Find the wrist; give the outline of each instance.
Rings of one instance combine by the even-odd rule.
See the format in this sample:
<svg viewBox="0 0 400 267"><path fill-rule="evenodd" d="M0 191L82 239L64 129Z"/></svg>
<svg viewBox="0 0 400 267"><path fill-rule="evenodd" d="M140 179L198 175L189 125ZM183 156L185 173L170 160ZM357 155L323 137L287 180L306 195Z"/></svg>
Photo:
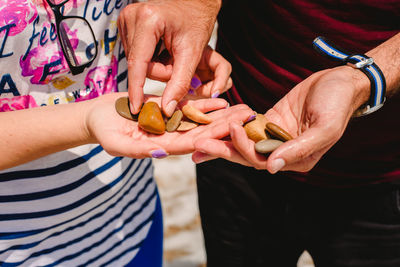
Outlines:
<svg viewBox="0 0 400 267"><path fill-rule="evenodd" d="M338 67L345 69L348 74L353 85L354 91L353 100L354 98L353 107L353 112L355 112L362 106L369 101L371 92L371 83L368 77L361 71L352 67L344 65L345 66Z"/></svg>
<svg viewBox="0 0 400 267"><path fill-rule="evenodd" d="M82 144L89 144L98 143L98 142L90 127L92 119L92 115L94 114L95 110L96 103L98 100L97 98L91 100L78 103L76 104L80 105L78 109L77 109L80 114L81 114L80 118L81 118L79 125L79 134Z"/></svg>
<svg viewBox="0 0 400 267"><path fill-rule="evenodd" d="M360 71L367 76L370 82L370 95L368 101L352 114L357 117L367 115L380 109L383 105L385 101L386 89L386 80L382 71L374 62L373 58L367 56L362 54L350 54L337 47L328 41L323 37L320 36L314 39L313 44L314 47L317 51L335 61L338 61L359 71ZM353 105L359 105L358 100ZM364 91L361 91L362 96ZM357 85L355 88L359 88Z"/></svg>

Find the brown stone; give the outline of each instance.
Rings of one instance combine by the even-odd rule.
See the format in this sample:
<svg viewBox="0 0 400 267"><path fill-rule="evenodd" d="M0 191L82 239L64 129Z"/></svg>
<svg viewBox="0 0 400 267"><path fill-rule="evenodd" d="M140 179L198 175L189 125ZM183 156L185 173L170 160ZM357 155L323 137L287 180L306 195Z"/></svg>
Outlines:
<svg viewBox="0 0 400 267"><path fill-rule="evenodd" d="M181 121L181 122L178 128L177 127L177 131L188 131L197 127L198 125L197 123L188 121Z"/></svg>
<svg viewBox="0 0 400 267"><path fill-rule="evenodd" d="M143 106L139 114L138 120L140 128L150 133L157 134L163 134L165 131L165 124L160 108L157 103L153 102L148 102L143 105Z"/></svg>
<svg viewBox="0 0 400 267"><path fill-rule="evenodd" d="M266 129L269 134L279 139L279 140L286 141L293 139L293 137L287 132L283 129L277 125L271 122L268 122L266 125Z"/></svg>
<svg viewBox="0 0 400 267"><path fill-rule="evenodd" d="M129 98L127 97L120 97L122 98L118 98L115 103L115 107L118 114L123 117L130 120L137 121L138 119L138 115L135 115L131 113L129 103Z"/></svg>
<svg viewBox="0 0 400 267"><path fill-rule="evenodd" d="M267 125L267 120L263 114L257 114L255 120L251 121L244 125L244 128L248 137L255 142L265 139L269 138L268 137L265 131L266 123Z"/></svg>
<svg viewBox="0 0 400 267"><path fill-rule="evenodd" d="M193 121L202 124L208 124L212 122L212 119L208 116L199 110L189 105L185 105L182 109L183 114L188 118Z"/></svg>
<svg viewBox="0 0 400 267"><path fill-rule="evenodd" d="M281 145L283 144L283 142L279 140L271 139L265 139L260 141L255 144L255 150L259 153L265 154L273 152L276 149Z"/></svg>
<svg viewBox="0 0 400 267"><path fill-rule="evenodd" d="M168 132L172 132L176 130L180 124L183 117L183 114L181 110L176 110L171 117L167 122L166 125L166 129Z"/></svg>

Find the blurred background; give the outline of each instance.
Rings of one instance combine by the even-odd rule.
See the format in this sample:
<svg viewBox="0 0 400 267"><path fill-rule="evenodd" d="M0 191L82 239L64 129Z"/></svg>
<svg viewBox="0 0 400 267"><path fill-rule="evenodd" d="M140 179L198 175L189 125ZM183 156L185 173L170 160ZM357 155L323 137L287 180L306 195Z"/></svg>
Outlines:
<svg viewBox="0 0 400 267"><path fill-rule="evenodd" d="M191 159L191 155L184 155L182 156L170 156L164 159L153 159L155 171L155 176L159 189L162 203L164 220L164 267L206 267L206 256L204 248L204 243L198 206L197 197L195 166ZM159 95L164 91L165 84L157 81L147 80L145 86L145 93ZM300 258L298 263L298 267L314 267L311 257L306 251ZM211 47L215 48L217 24L209 43Z"/></svg>

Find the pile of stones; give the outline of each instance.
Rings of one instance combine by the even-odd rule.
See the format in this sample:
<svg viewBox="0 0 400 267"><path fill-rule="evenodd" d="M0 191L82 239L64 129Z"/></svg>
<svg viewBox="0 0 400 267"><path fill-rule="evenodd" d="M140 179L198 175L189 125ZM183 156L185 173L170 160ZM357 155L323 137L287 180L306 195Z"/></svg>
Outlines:
<svg viewBox="0 0 400 267"><path fill-rule="evenodd" d="M137 121L140 128L147 132L155 134L163 134L166 130L167 132L182 131L187 131L195 128L200 124L208 124L212 122L212 119L204 113L192 106L188 105L183 106L181 110L176 110L170 118L165 118L162 113L160 108L156 102L146 102L142 107L139 113L135 115L130 112L129 101L129 97L121 97L115 101L115 107L118 114L127 119ZM245 124L244 128L248 137L255 142L255 149L258 153L267 154L273 151L286 141L293 139L292 136L280 127L272 122L268 122L263 114L257 114L253 120Z"/></svg>
<svg viewBox="0 0 400 267"><path fill-rule="evenodd" d="M255 142L255 149L258 153L267 154L272 152L285 142L289 140L293 139L293 137L279 126L271 122L268 122L263 114L257 114L254 120L251 121L244 125L244 128L248 137Z"/></svg>
<svg viewBox="0 0 400 267"><path fill-rule="evenodd" d="M192 106L188 105L183 106L181 110L176 110L170 118L164 118L160 108L156 102L146 102L142 107L139 113L135 115L130 112L129 103L129 97L121 97L115 101L115 107L118 114L127 119L137 121L140 128L147 132L155 134L162 134L166 131L170 132L179 131L187 131L196 127L200 124L208 124L212 122L211 118L199 110Z"/></svg>

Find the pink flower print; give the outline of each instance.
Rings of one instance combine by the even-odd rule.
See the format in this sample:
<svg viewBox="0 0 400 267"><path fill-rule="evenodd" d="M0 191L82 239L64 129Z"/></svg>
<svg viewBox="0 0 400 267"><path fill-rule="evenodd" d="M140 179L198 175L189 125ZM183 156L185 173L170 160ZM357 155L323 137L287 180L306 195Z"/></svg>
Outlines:
<svg viewBox="0 0 400 267"><path fill-rule="evenodd" d="M41 46L38 39L37 46L29 51L25 59L25 61L21 55L20 61L20 65L22 69L21 75L25 76L33 76L30 80L32 84L45 84L49 83L54 76L64 73L68 73L69 69L68 65L65 59L60 46L57 41L47 43L43 46ZM76 48L79 42L79 41L76 37L76 31L70 31L66 28L70 41L72 48ZM43 24L43 27L50 27L50 23L47 22Z"/></svg>
<svg viewBox="0 0 400 267"><path fill-rule="evenodd" d="M114 55L110 65L96 67L90 70L87 75L84 82L85 86L89 89L87 94L80 97L75 101L82 101L94 98L99 96L105 94L113 92L117 92L117 79L116 81L118 63Z"/></svg>
<svg viewBox="0 0 400 267"><path fill-rule="evenodd" d="M23 60L23 56L21 56L20 61L20 65L22 69L21 75L25 76L33 76L30 80L32 84L45 84L49 83L54 76L59 74L68 72L68 66L57 44L55 42L43 47L39 46L31 50L28 54L25 60Z"/></svg>
<svg viewBox="0 0 400 267"><path fill-rule="evenodd" d="M0 3L0 26L15 24L15 26L11 27L9 33L10 36L13 36L23 31L26 27L26 26L34 21L38 15L36 7L31 1L27 0L2 0ZM0 37L4 37L5 31L0 32Z"/></svg>
<svg viewBox="0 0 400 267"><path fill-rule="evenodd" d="M1 98L0 101L0 112L12 111L30 108L36 107L38 106L35 100L32 96L28 95L23 95L25 96L18 96L11 98Z"/></svg>

